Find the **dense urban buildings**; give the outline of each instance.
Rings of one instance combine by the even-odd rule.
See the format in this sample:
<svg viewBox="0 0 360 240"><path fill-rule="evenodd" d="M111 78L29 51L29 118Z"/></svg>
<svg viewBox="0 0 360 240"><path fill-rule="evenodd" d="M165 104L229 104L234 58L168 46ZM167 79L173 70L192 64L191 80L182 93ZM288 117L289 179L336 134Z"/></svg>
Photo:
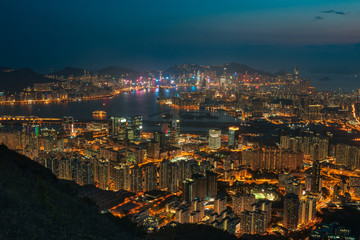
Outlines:
<svg viewBox="0 0 360 240"><path fill-rule="evenodd" d="M170 72L163 72L130 82L124 78L114 79L119 83L116 94L136 94L138 90L155 92L157 96L153 103L165 110L145 116L138 115L128 116L120 115L110 116L104 111L96 111L92 119L79 120L70 115L59 118L42 118L31 116L1 116L0 142L51 170L60 179L72 181L82 186L92 185L107 192L129 195L120 202L102 196L98 197L112 214L119 217L128 216L140 225L144 225L150 233L160 228L183 223L205 224L239 236L246 234L280 234L287 236L307 230L323 220L317 215L324 209L340 209L344 206L357 206L360 199L360 156L358 111L350 103L360 102L359 93L343 94L332 92L320 92L309 85L309 81L300 77L298 67L293 74L277 75L265 75L257 73L239 73L229 71L234 65L228 64L215 71L213 67L192 65L178 65ZM317 239L325 234L337 234L337 230L324 231L324 227L312 231L311 238ZM76 81L106 81L111 85L112 78L90 77L86 73ZM226 118L231 122L219 121L219 116ZM330 226L335 229L346 229L339 226ZM65 77L64 82L74 80Z"/></svg>
<svg viewBox="0 0 360 240"><path fill-rule="evenodd" d="M247 1L236 0L218 1L145 1L76 1L1 1L0 76L0 239L104 239L200 240L269 239L360 239L360 7L359 0Z"/></svg>

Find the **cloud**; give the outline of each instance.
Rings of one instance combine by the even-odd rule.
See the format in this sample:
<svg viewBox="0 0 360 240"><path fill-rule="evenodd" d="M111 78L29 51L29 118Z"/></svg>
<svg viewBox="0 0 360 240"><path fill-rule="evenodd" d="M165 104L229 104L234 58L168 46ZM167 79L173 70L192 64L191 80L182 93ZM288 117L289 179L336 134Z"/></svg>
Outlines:
<svg viewBox="0 0 360 240"><path fill-rule="evenodd" d="M315 16L313 20L316 21L325 19L323 17L319 16Z"/></svg>
<svg viewBox="0 0 360 240"><path fill-rule="evenodd" d="M346 13L341 11L329 10L325 11L321 11L321 13L333 14L332 13L334 14L341 15L346 15Z"/></svg>

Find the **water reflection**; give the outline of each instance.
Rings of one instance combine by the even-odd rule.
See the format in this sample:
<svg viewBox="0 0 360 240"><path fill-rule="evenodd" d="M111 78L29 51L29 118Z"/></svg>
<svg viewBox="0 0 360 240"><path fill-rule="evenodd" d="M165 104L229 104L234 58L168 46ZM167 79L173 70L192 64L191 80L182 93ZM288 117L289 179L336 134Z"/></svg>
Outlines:
<svg viewBox="0 0 360 240"><path fill-rule="evenodd" d="M127 116L142 115L144 120L159 121L169 120L175 118L184 121L218 121L231 122L236 120L232 117L222 112L197 111L195 114L193 109L191 111L177 109L171 110L168 105L161 105L156 103L159 93L159 89L148 89L139 91L125 92L116 97L91 101L69 102L45 104L21 105L1 105L0 108L1 115L28 115L43 117L53 117L60 118L64 116L72 116L76 119L81 120L85 120L94 119L93 112L98 111L106 112L106 116L95 116L96 119L103 120L110 116ZM166 89L165 93L165 97L171 97L177 92L182 92L186 91L191 92L197 91L197 87L181 87L175 88ZM163 112L168 112L168 115L164 117Z"/></svg>

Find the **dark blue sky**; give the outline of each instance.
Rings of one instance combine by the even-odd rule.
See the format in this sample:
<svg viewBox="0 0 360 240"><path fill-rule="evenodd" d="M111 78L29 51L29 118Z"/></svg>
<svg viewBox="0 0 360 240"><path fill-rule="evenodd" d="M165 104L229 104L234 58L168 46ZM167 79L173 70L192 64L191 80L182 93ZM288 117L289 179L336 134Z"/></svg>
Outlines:
<svg viewBox="0 0 360 240"><path fill-rule="evenodd" d="M0 20L1 24L0 47L0 65L18 68L27 66L43 72L49 72L51 68L56 70L66 66L84 67L96 70L105 66L118 65L140 69L158 68L164 69L174 64L186 63L217 64L234 61L269 71L287 70L296 65L309 72L321 72L328 71L350 73L360 71L360 0L221 0L216 1L192 0L52 0L2 0L0 4Z"/></svg>

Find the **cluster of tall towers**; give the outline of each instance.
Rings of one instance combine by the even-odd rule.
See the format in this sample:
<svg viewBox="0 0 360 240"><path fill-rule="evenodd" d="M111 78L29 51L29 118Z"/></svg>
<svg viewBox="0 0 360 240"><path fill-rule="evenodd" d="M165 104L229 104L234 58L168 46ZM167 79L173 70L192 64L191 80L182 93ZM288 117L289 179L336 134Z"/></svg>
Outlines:
<svg viewBox="0 0 360 240"><path fill-rule="evenodd" d="M128 142L139 141L141 137L142 129L142 116L138 115L139 116L130 117L124 118L126 117L111 117L109 118L108 127L109 136L110 136L114 139L116 139L123 142Z"/></svg>

